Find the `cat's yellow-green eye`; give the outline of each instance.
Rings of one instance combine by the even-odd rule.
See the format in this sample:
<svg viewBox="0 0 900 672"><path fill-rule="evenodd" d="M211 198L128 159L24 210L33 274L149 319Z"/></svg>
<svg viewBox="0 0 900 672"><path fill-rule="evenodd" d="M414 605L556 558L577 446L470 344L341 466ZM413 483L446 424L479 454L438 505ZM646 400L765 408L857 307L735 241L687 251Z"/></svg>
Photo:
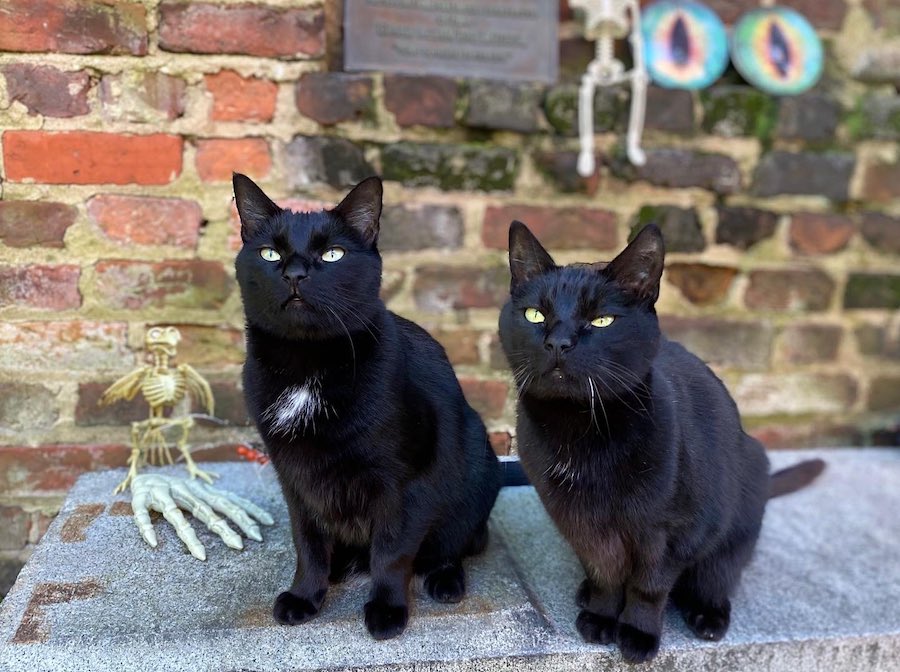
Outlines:
<svg viewBox="0 0 900 672"><path fill-rule="evenodd" d="M601 328L606 327L612 324L615 318L612 316L607 315L605 316L601 316L593 320L591 323L592 326Z"/></svg>
<svg viewBox="0 0 900 672"><path fill-rule="evenodd" d="M524 313L526 320L530 322L536 324L545 322L545 316L538 310L534 308L527 308Z"/></svg>
<svg viewBox="0 0 900 672"><path fill-rule="evenodd" d="M281 255L277 251L272 248L268 247L264 247L260 249L260 256L265 260L269 262L276 262L281 259Z"/></svg>
<svg viewBox="0 0 900 672"><path fill-rule="evenodd" d="M327 262L335 262L339 260L343 257L345 253L343 249L339 247L332 247L323 252L322 259Z"/></svg>

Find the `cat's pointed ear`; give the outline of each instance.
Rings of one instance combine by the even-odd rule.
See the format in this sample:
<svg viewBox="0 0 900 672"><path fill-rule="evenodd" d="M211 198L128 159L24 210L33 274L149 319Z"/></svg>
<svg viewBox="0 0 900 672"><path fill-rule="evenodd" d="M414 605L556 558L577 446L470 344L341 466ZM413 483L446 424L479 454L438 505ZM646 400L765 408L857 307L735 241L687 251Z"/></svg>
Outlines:
<svg viewBox="0 0 900 672"><path fill-rule="evenodd" d="M513 221L510 226L509 235L509 259L511 275L511 289L514 289L521 284L556 267L554 261L525 224L519 221Z"/></svg>
<svg viewBox="0 0 900 672"><path fill-rule="evenodd" d="M627 292L639 300L655 303L659 295L661 275L663 271L665 250L661 231L655 224L649 224L642 229L629 244L602 272L614 281Z"/></svg>
<svg viewBox="0 0 900 672"><path fill-rule="evenodd" d="M241 223L241 239L246 242L253 237L263 223L282 212L282 209L269 199L256 183L243 174L233 173L233 186L235 201Z"/></svg>
<svg viewBox="0 0 900 672"><path fill-rule="evenodd" d="M379 222L382 210L383 189L381 180L377 175L364 180L351 190L338 206L332 211L339 216L362 237L367 244L371 245L376 242L379 231Z"/></svg>

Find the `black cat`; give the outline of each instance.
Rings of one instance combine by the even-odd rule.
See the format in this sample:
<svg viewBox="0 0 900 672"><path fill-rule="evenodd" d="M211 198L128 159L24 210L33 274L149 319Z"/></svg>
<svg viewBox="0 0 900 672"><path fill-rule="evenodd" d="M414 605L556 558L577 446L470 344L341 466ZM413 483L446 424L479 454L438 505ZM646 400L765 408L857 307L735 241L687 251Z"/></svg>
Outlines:
<svg viewBox="0 0 900 672"><path fill-rule="evenodd" d="M798 489L812 480L825 467L821 461L806 462L771 476L763 446L743 432L736 406L721 381L693 354L661 335L655 310L664 258L663 238L657 226L646 226L612 263L558 267L525 225L514 221L510 229L511 297L500 316L500 339L520 390L516 437L522 465L554 522L580 558L587 575L575 598L581 610L575 624L586 642L617 643L627 662L649 661L658 651L663 611L670 594L694 634L708 640L719 640L730 626L730 595L758 540L766 499Z"/></svg>
<svg viewBox="0 0 900 672"><path fill-rule="evenodd" d="M273 617L290 626L310 620L320 611L330 581L339 582L353 569L370 570L373 586L364 610L366 627L375 639L393 638L404 630L408 619L408 588L412 574L424 575L425 590L438 602L458 602L466 591L462 557L482 551L487 542L487 520L501 483L501 468L489 444L484 424L466 401L442 347L417 325L388 311L378 296L383 263L376 247L382 203L382 181L373 177L359 183L334 210L301 214L280 209L247 177L237 174L232 178L243 243L235 264L246 316L247 357L242 378L247 406L268 449L288 505L297 555L296 574L290 589L276 597Z"/></svg>

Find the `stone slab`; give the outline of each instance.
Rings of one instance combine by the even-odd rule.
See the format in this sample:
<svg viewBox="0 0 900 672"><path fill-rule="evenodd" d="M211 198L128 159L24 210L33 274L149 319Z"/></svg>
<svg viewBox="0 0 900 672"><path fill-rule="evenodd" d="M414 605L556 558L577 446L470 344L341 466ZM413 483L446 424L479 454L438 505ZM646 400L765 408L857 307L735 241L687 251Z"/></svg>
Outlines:
<svg viewBox="0 0 900 672"><path fill-rule="evenodd" d="M156 521L161 546L153 551L139 540L125 497L110 495L123 471L88 474L81 478L0 609L0 672L147 670L185 671L354 669L425 670L615 670L625 666L616 648L583 644L574 629L574 592L582 577L577 561L551 524L531 488L507 488L501 494L492 519L492 540L487 553L467 563L469 593L461 605L438 605L427 599L417 583L410 627L400 638L379 644L369 638L360 618L369 580L363 576L332 590L318 619L294 629L274 624L269 613L274 596L289 583L293 556L287 517L271 467L228 463L217 465L223 487L248 497L274 514L276 526L264 529L263 543L247 541L244 552L228 550L204 529L197 531L210 556L206 564L189 557L167 523ZM721 643L708 643L693 639L675 612L668 614L660 655L646 670L783 670L798 671L900 670L900 450L820 450L830 466L814 487L770 503L759 548L735 597L731 630ZM771 454L774 465L787 465L812 453L785 451Z"/></svg>

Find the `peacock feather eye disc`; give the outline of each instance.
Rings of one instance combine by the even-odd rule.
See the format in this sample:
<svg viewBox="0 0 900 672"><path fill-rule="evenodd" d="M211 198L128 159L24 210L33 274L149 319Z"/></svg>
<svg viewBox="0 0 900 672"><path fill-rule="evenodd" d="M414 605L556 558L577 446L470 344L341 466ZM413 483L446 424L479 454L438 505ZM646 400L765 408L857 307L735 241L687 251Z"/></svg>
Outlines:
<svg viewBox="0 0 900 672"><path fill-rule="evenodd" d="M666 88L697 89L707 87L720 77L727 67L728 59L728 44L725 28L716 14L703 4L689 0L662 0L646 8L642 13L642 29L647 70L654 82Z"/></svg>
<svg viewBox="0 0 900 672"><path fill-rule="evenodd" d="M795 95L803 92L815 85L822 73L824 63L822 44L814 29L803 16L794 10L786 7L773 7L754 10L742 16L734 28L732 39L732 58L736 68L749 83L766 92L776 95Z"/></svg>

